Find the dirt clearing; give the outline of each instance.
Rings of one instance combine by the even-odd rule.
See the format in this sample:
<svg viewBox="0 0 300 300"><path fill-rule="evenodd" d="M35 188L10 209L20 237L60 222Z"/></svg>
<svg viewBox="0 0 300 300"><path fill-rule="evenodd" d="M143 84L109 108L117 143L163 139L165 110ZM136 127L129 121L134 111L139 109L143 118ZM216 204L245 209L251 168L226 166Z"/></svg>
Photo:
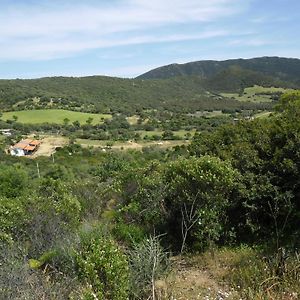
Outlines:
<svg viewBox="0 0 300 300"><path fill-rule="evenodd" d="M41 156L51 156L55 151L57 147L62 147L68 144L69 140L68 138L62 137L55 137L51 136L49 137L45 137L39 141L41 141L41 144L37 151L32 155L29 157L33 158Z"/></svg>
<svg viewBox="0 0 300 300"><path fill-rule="evenodd" d="M164 141L141 141L137 142L133 141L117 142L106 141L94 140L80 139L76 139L76 143L81 145L82 147L86 147L101 148L106 149L108 148L116 150L128 150L130 149L141 150L146 147L168 148L170 148L176 146L185 145L189 144L189 141L184 140ZM111 143L110 147L108 145Z"/></svg>

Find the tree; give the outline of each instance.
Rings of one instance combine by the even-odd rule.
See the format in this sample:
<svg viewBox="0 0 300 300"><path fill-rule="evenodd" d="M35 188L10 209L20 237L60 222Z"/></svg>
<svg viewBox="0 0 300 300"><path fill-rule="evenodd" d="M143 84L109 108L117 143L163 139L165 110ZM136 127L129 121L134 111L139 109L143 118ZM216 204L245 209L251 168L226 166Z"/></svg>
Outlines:
<svg viewBox="0 0 300 300"><path fill-rule="evenodd" d="M69 124L70 120L69 118L64 118L63 121L64 125L67 126Z"/></svg>
<svg viewBox="0 0 300 300"><path fill-rule="evenodd" d="M182 233L181 251L183 251L186 241L191 244L196 243L201 247L205 247L211 242L218 241L222 233L222 229L225 225L226 221L226 209L228 205L228 200L236 185L239 175L228 162L224 162L217 158L208 156L204 156L200 158L192 157L188 159L181 159L168 165L163 176L163 181L167 186L167 190L165 198L166 211L168 212L169 233L174 237Z"/></svg>
<svg viewBox="0 0 300 300"><path fill-rule="evenodd" d="M166 238L175 250L184 251L185 245L196 246L201 249L206 247L211 242L216 242L226 235L227 231L223 230L227 225L227 211L229 200L239 181L239 173L232 168L231 164L214 157L205 156L200 158L182 158L167 164L153 163L142 169L126 174L122 187L122 197L124 205L122 210L124 219L142 225L147 232L166 233Z"/></svg>
<svg viewBox="0 0 300 300"><path fill-rule="evenodd" d="M94 118L90 117L86 120L86 123L87 125L91 125L93 121L93 119Z"/></svg>
<svg viewBox="0 0 300 300"><path fill-rule="evenodd" d="M276 107L276 113L268 118L255 120L248 122L240 122L234 125L229 125L218 128L216 132L196 135L189 150L193 154L200 155L208 154L231 160L233 166L241 172L241 185L238 193L232 201L228 210L228 218L231 226L235 228L238 240L256 242L260 239L264 240L269 236L269 242L273 241L276 248L290 237L290 243L298 243L296 238L299 234L299 207L298 200L300 188L299 176L300 172L300 125L299 121L300 111L300 93L296 92L284 94Z"/></svg>
<svg viewBox="0 0 300 300"><path fill-rule="evenodd" d="M78 129L80 126L80 122L77 120L72 123L74 127Z"/></svg>
<svg viewBox="0 0 300 300"><path fill-rule="evenodd" d="M163 132L162 137L163 140L170 140L174 139L174 134L171 130L167 130Z"/></svg>

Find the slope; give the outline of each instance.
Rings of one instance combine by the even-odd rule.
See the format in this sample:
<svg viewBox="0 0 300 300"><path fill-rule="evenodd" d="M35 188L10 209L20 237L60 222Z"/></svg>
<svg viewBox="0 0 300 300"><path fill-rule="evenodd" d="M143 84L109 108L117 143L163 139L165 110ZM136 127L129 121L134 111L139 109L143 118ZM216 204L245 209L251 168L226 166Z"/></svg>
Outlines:
<svg viewBox="0 0 300 300"><path fill-rule="evenodd" d="M241 103L237 101L225 99L222 97L206 91L203 80L195 76L187 77L173 78L161 80L124 79L100 76L78 78L68 77L57 77L27 80L0 80L0 110L6 111L15 110L44 109L66 109L70 110L94 113L124 113L130 115L146 109L152 109L174 111L181 111L192 112L196 110L218 109L253 108L253 104L249 103Z"/></svg>
<svg viewBox="0 0 300 300"><path fill-rule="evenodd" d="M299 86L300 84L300 59L275 57L258 57L260 58L244 59L234 59L222 61L215 61L211 60L191 62L184 64L173 64L154 69L137 77L143 79L158 79L175 77L180 76L189 76L193 75L198 76L203 79L208 79L213 77L232 67L236 67L242 70L253 71L253 76L266 76L276 81L282 82L283 80L286 85L288 81L290 85Z"/></svg>

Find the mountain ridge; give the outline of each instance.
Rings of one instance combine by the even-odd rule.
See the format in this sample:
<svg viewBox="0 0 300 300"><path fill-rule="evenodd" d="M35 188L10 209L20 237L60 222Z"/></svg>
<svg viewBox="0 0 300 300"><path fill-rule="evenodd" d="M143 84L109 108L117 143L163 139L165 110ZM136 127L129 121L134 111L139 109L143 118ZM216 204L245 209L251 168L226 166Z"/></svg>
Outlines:
<svg viewBox="0 0 300 300"><path fill-rule="evenodd" d="M264 75L275 77L280 80L296 82L300 77L300 59L296 58L291 58L272 56L266 56L262 57L258 57L247 59L240 58L236 59L220 60L203 60L185 63L183 64L171 64L153 69L136 77L139 79L163 79L181 76L191 76L193 75L198 76L203 79L207 79L217 74L218 73L227 69L231 66L238 66L244 69L262 73ZM300 81L296 83L300 83Z"/></svg>

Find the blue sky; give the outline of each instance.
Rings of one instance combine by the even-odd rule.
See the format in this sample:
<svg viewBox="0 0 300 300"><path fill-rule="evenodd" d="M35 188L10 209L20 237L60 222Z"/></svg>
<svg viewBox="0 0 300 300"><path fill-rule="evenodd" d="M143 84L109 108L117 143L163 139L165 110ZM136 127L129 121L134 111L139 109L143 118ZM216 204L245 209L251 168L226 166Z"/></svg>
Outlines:
<svg viewBox="0 0 300 300"><path fill-rule="evenodd" d="M234 58L248 58L260 56L279 56L300 58L300 0L294 0L92 0L0 0L0 78L33 78L49 76L70 76L103 75L126 77L134 77L153 68L172 63L179 63L207 59L220 60Z"/></svg>

